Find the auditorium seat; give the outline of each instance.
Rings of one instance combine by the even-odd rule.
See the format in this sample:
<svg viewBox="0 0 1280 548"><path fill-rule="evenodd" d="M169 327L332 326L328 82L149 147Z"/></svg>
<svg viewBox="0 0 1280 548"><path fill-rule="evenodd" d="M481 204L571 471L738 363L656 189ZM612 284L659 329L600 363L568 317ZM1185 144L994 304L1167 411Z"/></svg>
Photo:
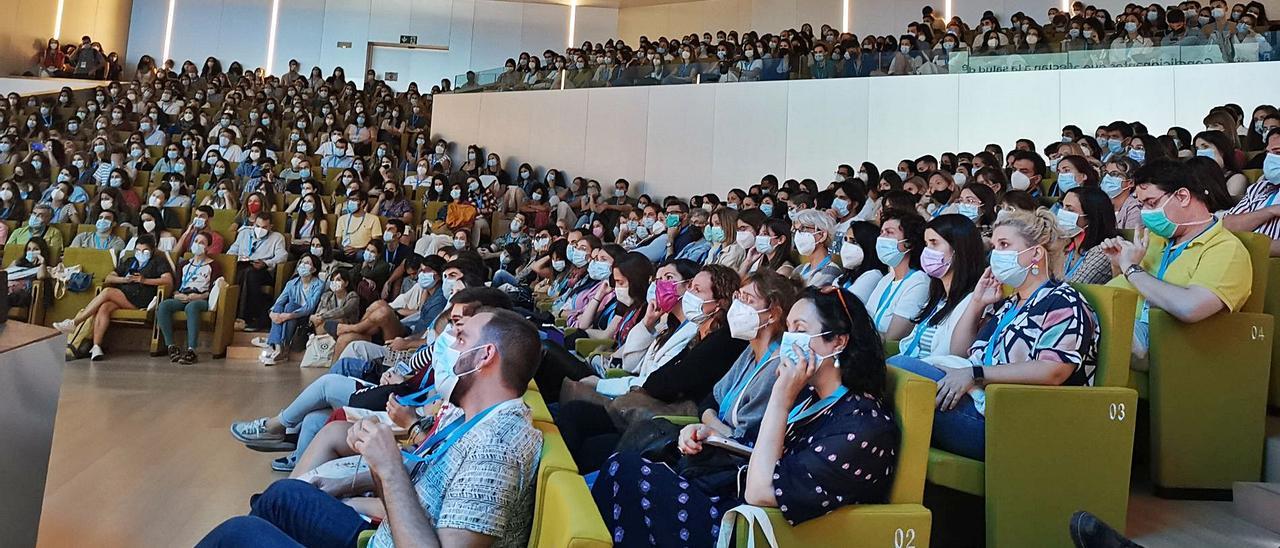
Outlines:
<svg viewBox="0 0 1280 548"><path fill-rule="evenodd" d="M108 251L85 248L64 248L63 266L80 266L82 271L93 275L93 287L100 286L108 273L114 272L114 264ZM55 294L55 298L45 317L45 322L48 326L55 322L73 317L88 304L96 293L95 288L82 292L73 292L68 290L62 295Z"/></svg>
<svg viewBox="0 0 1280 548"><path fill-rule="evenodd" d="M1149 372L1135 372L1135 384L1149 402L1151 478L1158 495L1174 497L1228 498L1234 481L1258 481L1261 477L1269 374L1271 369L1274 317L1262 312L1266 293L1269 238L1255 233L1236 233L1249 251L1254 267L1253 292L1240 312L1222 312L1194 324L1182 323L1166 312L1153 308L1150 313Z"/></svg>
<svg viewBox="0 0 1280 548"><path fill-rule="evenodd" d="M936 449L929 449L928 482L985 498L985 544L992 548L1031 546L1066 548L1072 546L1065 527L1072 513L1085 508L1110 523L1125 524L1138 394L1127 386L1137 295L1132 291L1093 285L1075 285L1097 313L1101 334L1093 386L1043 386L993 384L986 387L986 448L985 463Z"/></svg>
<svg viewBox="0 0 1280 548"><path fill-rule="evenodd" d="M230 344L234 335L234 328L240 289L236 279L236 256L223 254L210 255L222 271L222 276L226 283L222 290L215 308L201 313L202 330L213 332L210 342L210 352L215 359L226 357L226 349ZM154 353L164 349L158 325L153 325L151 347ZM175 331L186 329L186 312L178 309L173 316L173 324ZM192 255L188 253L182 258L189 259Z"/></svg>
<svg viewBox="0 0 1280 548"><path fill-rule="evenodd" d="M897 540L896 546L916 546L922 548L929 546L931 530L931 512L922 505L933 420L936 384L900 369L889 367L888 381L893 394L896 421L901 429L901 444L898 451L898 460L888 504L851 505L793 527L787 523L780 510L773 508L764 508L780 547L830 546L836 538L843 546L887 546ZM744 548L750 546L746 520L739 517L736 523L737 547ZM758 524L754 533L756 538L763 538Z"/></svg>
<svg viewBox="0 0 1280 548"><path fill-rule="evenodd" d="M530 539L530 545L539 548L606 548L612 546L611 537L595 505L590 492L583 478L575 473L560 471L551 474L545 485L538 486L545 489L545 514L542 523L534 526L537 536Z"/></svg>
<svg viewBox="0 0 1280 548"><path fill-rule="evenodd" d="M543 443L536 477L535 492L534 517L530 537L531 541L538 538L540 526L546 519L555 519L560 516L549 516L546 507L547 491L546 487L552 474L556 472L566 472L572 474L578 474L578 468L558 428L552 422L534 421L533 425L542 433Z"/></svg>

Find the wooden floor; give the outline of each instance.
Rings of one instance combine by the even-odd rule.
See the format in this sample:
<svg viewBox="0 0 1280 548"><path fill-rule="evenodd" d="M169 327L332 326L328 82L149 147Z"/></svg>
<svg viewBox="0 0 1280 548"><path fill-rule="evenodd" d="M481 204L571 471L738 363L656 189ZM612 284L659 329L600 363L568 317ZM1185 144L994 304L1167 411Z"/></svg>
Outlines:
<svg viewBox="0 0 1280 548"><path fill-rule="evenodd" d="M308 382L325 371L284 365L267 368L252 362L202 362L186 368L170 364L166 358L155 359L139 355L122 355L92 364L83 360L69 363L65 372L38 545L44 547L190 547L214 526L230 516L246 513L248 497L282 475L269 470L270 454L252 452L233 440L227 430L232 421L274 414ZM1127 532L1148 547L1280 547L1280 536L1235 518L1228 503L1169 501L1143 494L1139 487L1131 500Z"/></svg>

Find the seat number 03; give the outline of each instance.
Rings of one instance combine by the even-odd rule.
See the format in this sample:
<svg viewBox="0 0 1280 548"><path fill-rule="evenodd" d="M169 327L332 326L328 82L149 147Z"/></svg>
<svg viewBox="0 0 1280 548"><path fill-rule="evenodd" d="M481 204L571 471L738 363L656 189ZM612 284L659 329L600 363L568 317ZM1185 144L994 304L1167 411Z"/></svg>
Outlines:
<svg viewBox="0 0 1280 548"><path fill-rule="evenodd" d="M1125 403L1111 403L1109 406L1109 419L1115 421L1124 421L1126 416L1126 407Z"/></svg>
<svg viewBox="0 0 1280 548"><path fill-rule="evenodd" d="M894 534L894 548L916 548L916 531L912 528L905 529L901 528L897 528Z"/></svg>

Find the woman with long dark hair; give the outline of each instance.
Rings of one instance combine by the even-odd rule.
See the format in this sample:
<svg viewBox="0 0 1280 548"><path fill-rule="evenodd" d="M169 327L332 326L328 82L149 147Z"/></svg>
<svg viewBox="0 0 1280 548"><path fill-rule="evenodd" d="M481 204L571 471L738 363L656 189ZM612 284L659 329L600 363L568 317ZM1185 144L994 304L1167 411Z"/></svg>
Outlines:
<svg viewBox="0 0 1280 548"><path fill-rule="evenodd" d="M899 347L901 356L922 359L935 354L950 354L952 334L956 324L970 305L972 291L985 270L986 251L979 228L965 216L954 214L944 214L932 220L926 225L920 261L922 271L929 276L928 297L922 310L912 321L915 325L910 334L903 338Z"/></svg>
<svg viewBox="0 0 1280 548"><path fill-rule="evenodd" d="M1105 240L1119 235L1111 200L1104 191L1097 187L1077 187L1067 192L1056 212L1058 227L1066 238L1062 278L1069 283L1098 284L1107 283L1113 276L1111 261L1099 245Z"/></svg>

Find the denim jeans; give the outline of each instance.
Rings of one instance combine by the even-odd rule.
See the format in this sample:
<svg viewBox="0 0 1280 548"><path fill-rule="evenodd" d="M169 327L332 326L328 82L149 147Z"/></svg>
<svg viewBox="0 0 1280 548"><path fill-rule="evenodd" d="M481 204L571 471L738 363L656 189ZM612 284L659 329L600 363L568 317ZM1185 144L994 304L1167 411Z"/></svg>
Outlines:
<svg viewBox="0 0 1280 548"><path fill-rule="evenodd" d="M935 409L935 415L932 433L932 445L945 451L980 461L985 460L985 417L977 411L972 398L966 393L953 410L945 411ZM942 379L945 374L943 370L921 360L900 355L889 358L889 365L917 374L935 381Z"/></svg>
<svg viewBox="0 0 1280 548"><path fill-rule="evenodd" d="M271 344L286 344L293 336L300 321L306 321L306 318L301 318L292 319L281 323L271 322L267 343ZM294 313L301 309L301 305L291 304L277 309L274 308L270 311L278 313Z"/></svg>
<svg viewBox="0 0 1280 548"><path fill-rule="evenodd" d="M347 405L352 394L358 389L360 382L354 378L330 373L319 377L304 389L289 406L282 410L278 418L287 427L299 426L300 430L294 456L301 456L314 437L324 425L333 410Z"/></svg>
<svg viewBox="0 0 1280 548"><path fill-rule="evenodd" d="M175 344L173 329L173 315L180 310L185 313L187 325L187 348L197 349L200 329L200 316L202 312L209 310L208 300L199 300L184 302L171 298L158 303L155 320L161 332L166 346Z"/></svg>
<svg viewBox="0 0 1280 548"><path fill-rule="evenodd" d="M197 544L197 548L234 547L354 547L361 531L373 528L354 509L306 482L293 479L282 479L269 486L265 492L251 498L251 514L224 521Z"/></svg>
<svg viewBox="0 0 1280 548"><path fill-rule="evenodd" d="M499 269L494 273L491 286L496 288L501 286L504 284L510 284L514 286L519 286L519 280L517 279L510 273L504 269Z"/></svg>

